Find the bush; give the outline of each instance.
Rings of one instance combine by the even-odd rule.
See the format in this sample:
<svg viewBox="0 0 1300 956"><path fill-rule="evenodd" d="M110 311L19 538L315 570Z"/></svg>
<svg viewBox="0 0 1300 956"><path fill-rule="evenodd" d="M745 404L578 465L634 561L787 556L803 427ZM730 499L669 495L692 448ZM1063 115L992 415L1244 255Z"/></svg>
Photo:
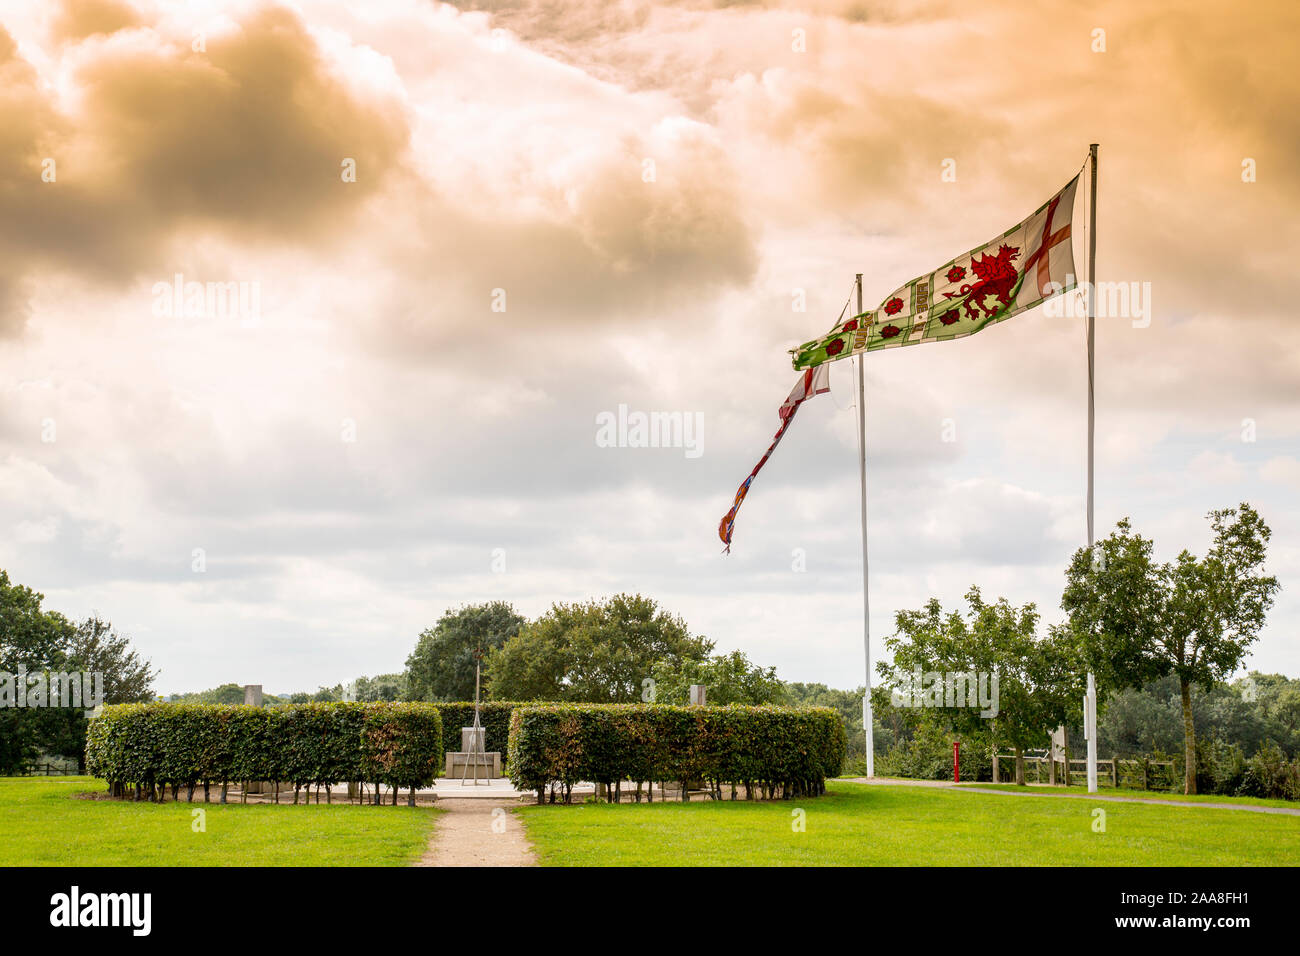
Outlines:
<svg viewBox="0 0 1300 956"><path fill-rule="evenodd" d="M1239 792L1244 782L1247 763L1240 747L1235 744L1226 744L1210 740L1196 740L1196 784L1198 794L1220 794L1233 795Z"/></svg>
<svg viewBox="0 0 1300 956"><path fill-rule="evenodd" d="M1270 740L1247 762L1240 790L1243 795L1277 799L1300 799L1300 760L1289 762L1285 753L1276 743Z"/></svg>
<svg viewBox="0 0 1300 956"><path fill-rule="evenodd" d="M829 708L799 708L768 706L695 707L629 704L517 704L511 718L508 749L510 778L518 789L537 790L540 802L546 790L561 792L566 803L573 784L582 779L608 785L611 800L619 799L617 785L626 779L636 784L639 799L641 784L671 781L705 781L715 798L720 798L723 784L744 784L748 798L808 796L824 792L824 777L837 775L844 759L845 735L840 714Z"/></svg>
<svg viewBox="0 0 1300 956"><path fill-rule="evenodd" d="M155 786L207 786L232 780L289 782L297 788L365 781L412 789L431 784L443 760L443 733L440 715L434 705L380 702L303 704L270 709L230 705L133 704L106 707L103 715L91 721L88 729L87 772L106 779L117 791L130 784L152 793Z"/></svg>
<svg viewBox="0 0 1300 956"><path fill-rule="evenodd" d="M901 741L876 757L875 768L878 775L930 780L951 780L953 767L952 745L954 741L960 742L960 778L964 781L987 781L992 779L992 759L989 742L958 735L932 722L925 722L918 725L910 738Z"/></svg>

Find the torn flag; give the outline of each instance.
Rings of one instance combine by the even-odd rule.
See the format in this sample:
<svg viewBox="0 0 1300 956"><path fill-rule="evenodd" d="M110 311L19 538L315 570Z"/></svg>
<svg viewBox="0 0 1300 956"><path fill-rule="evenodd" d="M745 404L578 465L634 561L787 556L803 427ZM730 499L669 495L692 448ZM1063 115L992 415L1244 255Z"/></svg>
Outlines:
<svg viewBox="0 0 1300 956"><path fill-rule="evenodd" d="M755 477L767 461L783 437L800 405L808 398L829 391L829 368L825 364L802 372L793 390L778 410L781 424L770 446L736 493L733 505L719 525L719 535L729 554L736 514Z"/></svg>

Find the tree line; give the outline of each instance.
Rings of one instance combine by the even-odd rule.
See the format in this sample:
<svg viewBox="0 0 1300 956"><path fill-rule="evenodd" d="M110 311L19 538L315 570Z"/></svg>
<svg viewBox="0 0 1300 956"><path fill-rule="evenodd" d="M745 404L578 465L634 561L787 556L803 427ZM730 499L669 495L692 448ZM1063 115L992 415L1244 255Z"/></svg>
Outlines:
<svg viewBox="0 0 1300 956"><path fill-rule="evenodd" d="M1024 781L1023 753L1047 745L1053 728L1080 726L1084 676L1091 668L1098 680L1100 736L1113 732L1116 752L1144 740L1147 750L1170 746L1169 689L1175 686L1186 793L1213 778L1230 779L1241 763L1229 750L1210 774L1206 754L1237 745L1243 759L1271 745L1288 759L1296 755L1297 704L1280 704L1281 723L1248 739L1213 736L1198 749L1197 727L1214 726L1211 712L1225 714L1223 680L1239 669L1261 630L1280 584L1263 570L1271 531L1250 504L1209 513L1212 545L1202 557L1183 550L1174 561L1156 562L1153 541L1135 532L1127 518L1091 549L1081 548L1069 560L1061 603L1065 618L1041 631L1037 607L987 599L976 585L968 589L962 610L945 610L937 599L896 613L895 632L884 641L893 658L877 665L884 683L874 694L876 748L904 767L917 743L955 737L979 744L976 749L1009 748L1017 755L1017 781ZM465 701L474 699L476 664L484 700L687 704L690 684L705 684L710 704L824 704L840 710L849 733L850 760L864 756L860 691L840 691L816 684L787 683L740 651L717 653L715 644L646 596L622 593L603 600L556 604L532 621L501 600L451 608L419 636L403 670L265 701ZM0 570L0 670L59 668L105 671L107 703L150 700L155 673L107 623L95 616L77 625L41 606L42 596L10 581ZM0 712L0 772L9 772L40 751L81 756L86 728L79 712ZM895 706L893 696L917 672L996 674L999 680L995 717L971 707L910 710ZM243 687L227 683L211 690L172 697L184 703L242 703ZM1268 685L1290 701L1285 677ZM1150 718L1125 729L1139 711ZM1159 734L1146 726L1161 714Z"/></svg>
<svg viewBox="0 0 1300 956"><path fill-rule="evenodd" d="M1173 561L1156 562L1153 541L1135 532L1127 518L1092 548L1080 548L1069 562L1061 603L1066 618L1039 635L1040 614L1032 603L1016 608L1004 598L986 602L977 586L967 591L965 611L944 611L936 599L920 609L897 612L895 633L884 642L894 657L877 668L889 687L902 687L917 668L927 672L992 672L1001 675L998 715L990 721L971 708L938 707L913 721L1016 753L1016 782L1024 783L1024 751L1047 746L1054 727L1080 725L1086 672L1096 674L1100 717L1109 702L1125 708L1146 688L1177 686L1184 793L1198 793L1198 756L1195 695L1213 695L1225 679L1240 668L1258 636L1280 585L1264 568L1271 531L1248 502L1208 513L1212 542L1202 557L1184 549Z"/></svg>

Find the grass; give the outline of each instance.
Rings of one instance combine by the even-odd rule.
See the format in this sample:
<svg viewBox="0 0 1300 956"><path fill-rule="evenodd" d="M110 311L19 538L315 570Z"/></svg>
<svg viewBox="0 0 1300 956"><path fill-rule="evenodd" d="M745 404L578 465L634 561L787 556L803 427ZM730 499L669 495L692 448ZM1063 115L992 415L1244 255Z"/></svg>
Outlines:
<svg viewBox="0 0 1300 956"><path fill-rule="evenodd" d="M366 866L406 865L417 860L426 848L438 811L428 807L325 805L294 806L185 803L152 804L77 798L78 793L105 790L103 782L86 777L0 778L0 842L4 864L50 866ZM205 832L194 832L192 810L205 810Z"/></svg>
<svg viewBox="0 0 1300 956"><path fill-rule="evenodd" d="M925 865L1223 866L1300 865L1300 816L1104 802L1106 833L1093 832L1092 804L1081 800L1016 798L948 789L854 784L831 780L825 797L787 802L711 802L521 807L518 811L543 865L680 866ZM806 811L806 832L795 832L793 810Z"/></svg>
<svg viewBox="0 0 1300 956"><path fill-rule="evenodd" d="M1288 808L1300 811L1300 802L1279 799L1207 794L1186 795L1181 793L1124 788L1100 787L1097 795L1130 797L1175 802L1225 803L1250 806ZM1067 787L1032 786L1020 787L1014 784L1001 784L964 782L960 786L996 790L1017 791L1051 795L1068 794L1087 794L1087 786L1075 785Z"/></svg>

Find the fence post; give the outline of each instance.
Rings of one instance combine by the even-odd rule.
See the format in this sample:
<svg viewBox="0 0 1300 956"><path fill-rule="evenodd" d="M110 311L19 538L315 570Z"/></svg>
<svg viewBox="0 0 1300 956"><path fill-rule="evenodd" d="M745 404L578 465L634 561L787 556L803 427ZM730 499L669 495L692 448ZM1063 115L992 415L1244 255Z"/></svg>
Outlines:
<svg viewBox="0 0 1300 956"><path fill-rule="evenodd" d="M1112 760L1112 780L1114 788L1119 789L1118 758L1113 755Z"/></svg>
<svg viewBox="0 0 1300 956"><path fill-rule="evenodd" d="M993 749L992 774L992 782L996 784L1000 782L998 754L995 746Z"/></svg>

